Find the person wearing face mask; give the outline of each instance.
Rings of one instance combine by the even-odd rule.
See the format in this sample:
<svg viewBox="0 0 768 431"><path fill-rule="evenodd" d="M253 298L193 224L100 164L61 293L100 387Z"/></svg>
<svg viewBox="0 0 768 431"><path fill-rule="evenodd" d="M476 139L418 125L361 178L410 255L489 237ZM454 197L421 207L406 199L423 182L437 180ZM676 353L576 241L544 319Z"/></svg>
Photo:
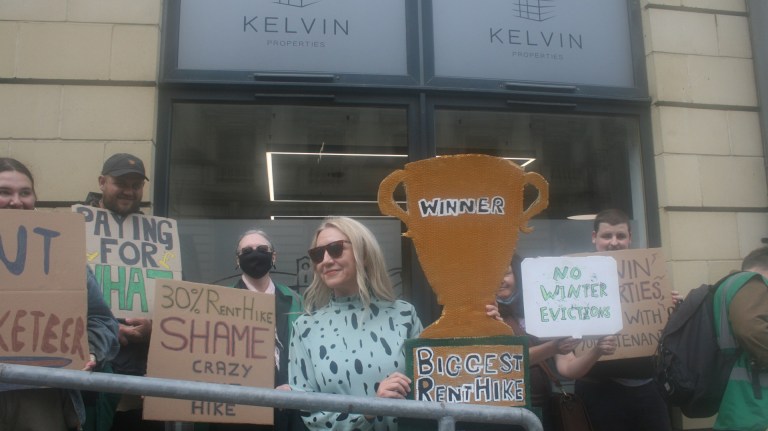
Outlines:
<svg viewBox="0 0 768 431"><path fill-rule="evenodd" d="M276 387L287 383L288 377L288 347L294 321L303 313L303 301L296 292L286 286L274 283L269 274L276 261L276 253L271 240L263 230L257 229L251 229L242 234L236 250L236 265L242 272L242 276L233 287L263 293L275 295L276 333L276 370L275 377Z"/></svg>
<svg viewBox="0 0 768 431"><path fill-rule="evenodd" d="M293 323L303 312L303 303L301 297L289 287L274 282L269 275L270 270L275 267L276 253L270 238L262 229L251 229L241 234L236 250L236 267L242 271L242 275L232 287L262 293L275 295L275 377L274 384L277 389L290 390L288 384L288 370L289 344L293 328ZM211 431L260 430L281 430L302 429L301 420L294 410L274 409L274 427L270 426L227 424L210 424L206 426L196 426L194 430L199 431L206 429Z"/></svg>

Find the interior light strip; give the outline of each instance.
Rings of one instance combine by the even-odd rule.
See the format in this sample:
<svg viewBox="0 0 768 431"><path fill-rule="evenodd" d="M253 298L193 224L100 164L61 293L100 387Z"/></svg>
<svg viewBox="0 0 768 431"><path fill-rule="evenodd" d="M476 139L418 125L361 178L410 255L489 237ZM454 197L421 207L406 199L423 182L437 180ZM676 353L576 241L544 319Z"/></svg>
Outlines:
<svg viewBox="0 0 768 431"><path fill-rule="evenodd" d="M316 156L320 159L323 157L379 157L402 158L407 158L408 156L404 154L385 154L363 153L327 153L305 152L266 152L266 159L270 202L277 202L310 203L374 203L377 201L350 201L328 200L279 200L275 199L275 195L273 169L272 155L303 156ZM502 157L505 159L518 163L520 167L524 168L535 161L535 158L519 157Z"/></svg>
<svg viewBox="0 0 768 431"><path fill-rule="evenodd" d="M326 153L304 152L266 152L267 171L270 201L275 202L295 202L318 203L370 203L376 201L341 201L335 200L331 201L319 200L275 200L272 155L305 156L316 156L320 159L323 157L379 157L402 158L407 158L408 156L404 154L383 154L361 153Z"/></svg>

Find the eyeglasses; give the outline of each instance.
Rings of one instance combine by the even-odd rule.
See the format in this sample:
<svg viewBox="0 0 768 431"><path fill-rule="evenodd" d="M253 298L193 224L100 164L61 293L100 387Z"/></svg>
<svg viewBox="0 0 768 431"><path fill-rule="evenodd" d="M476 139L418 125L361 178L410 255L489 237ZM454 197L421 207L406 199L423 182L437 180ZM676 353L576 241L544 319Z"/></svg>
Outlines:
<svg viewBox="0 0 768 431"><path fill-rule="evenodd" d="M238 256L248 254L254 251L254 250L263 253L272 253L272 251L268 245L258 245L260 246L253 247L247 246L240 250L237 254Z"/></svg>
<svg viewBox="0 0 768 431"><path fill-rule="evenodd" d="M340 257L344 250L344 243L350 243L350 241L344 240L339 240L330 243L323 246L316 247L308 250L308 254L311 260L316 264L321 263L324 259L325 254L327 250L330 257L335 259Z"/></svg>

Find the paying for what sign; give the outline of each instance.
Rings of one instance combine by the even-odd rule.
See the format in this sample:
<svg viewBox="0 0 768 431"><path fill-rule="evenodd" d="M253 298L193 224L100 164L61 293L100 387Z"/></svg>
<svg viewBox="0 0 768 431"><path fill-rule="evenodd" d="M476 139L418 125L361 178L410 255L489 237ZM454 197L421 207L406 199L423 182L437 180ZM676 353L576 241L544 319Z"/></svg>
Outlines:
<svg viewBox="0 0 768 431"><path fill-rule="evenodd" d="M275 314L274 295L253 292L248 290L171 280L157 280L153 326L147 371L148 376L245 386L273 388L275 360ZM197 422L273 424L273 408L204 401L170 399L147 397L144 403L144 417L148 419Z"/></svg>
<svg viewBox="0 0 768 431"><path fill-rule="evenodd" d="M622 312L623 328L617 337L618 347L614 355L601 357L600 361L609 361L619 359L651 356L655 353L660 335L674 306L666 270L666 262L660 248L650 249L631 249L590 254L590 256L608 256L616 260L619 281ZM593 347L595 340L586 340L577 347L575 352L578 357L585 350Z"/></svg>
<svg viewBox="0 0 768 431"><path fill-rule="evenodd" d="M61 368L82 369L88 360L86 270L83 257L85 250L82 218L74 214L16 210L1 210L0 215L0 307L0 362ZM0 384L0 390L9 388Z"/></svg>
<svg viewBox="0 0 768 431"><path fill-rule="evenodd" d="M102 288L105 301L117 318L134 317L152 317L155 279L181 279L181 255L176 221L172 219L135 214L123 216L108 210L82 205L75 205L71 208L85 218L86 258Z"/></svg>
<svg viewBox="0 0 768 431"><path fill-rule="evenodd" d="M614 334L622 329L622 318L618 279L615 259L606 256L572 257L553 257L529 258L522 261L522 283L524 287L524 304L527 332L541 338L569 337L579 338L586 336Z"/></svg>

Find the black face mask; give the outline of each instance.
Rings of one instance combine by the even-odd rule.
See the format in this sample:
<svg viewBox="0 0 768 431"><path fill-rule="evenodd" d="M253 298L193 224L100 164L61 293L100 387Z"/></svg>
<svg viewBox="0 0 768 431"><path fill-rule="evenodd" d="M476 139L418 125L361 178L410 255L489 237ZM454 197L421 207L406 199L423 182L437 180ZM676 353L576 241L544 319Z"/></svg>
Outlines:
<svg viewBox="0 0 768 431"><path fill-rule="evenodd" d="M270 270L273 264L272 260L273 252L269 251L263 251L258 249L250 249L250 247L246 247L241 253L238 258L239 266L244 273L254 278L259 279L265 276Z"/></svg>

